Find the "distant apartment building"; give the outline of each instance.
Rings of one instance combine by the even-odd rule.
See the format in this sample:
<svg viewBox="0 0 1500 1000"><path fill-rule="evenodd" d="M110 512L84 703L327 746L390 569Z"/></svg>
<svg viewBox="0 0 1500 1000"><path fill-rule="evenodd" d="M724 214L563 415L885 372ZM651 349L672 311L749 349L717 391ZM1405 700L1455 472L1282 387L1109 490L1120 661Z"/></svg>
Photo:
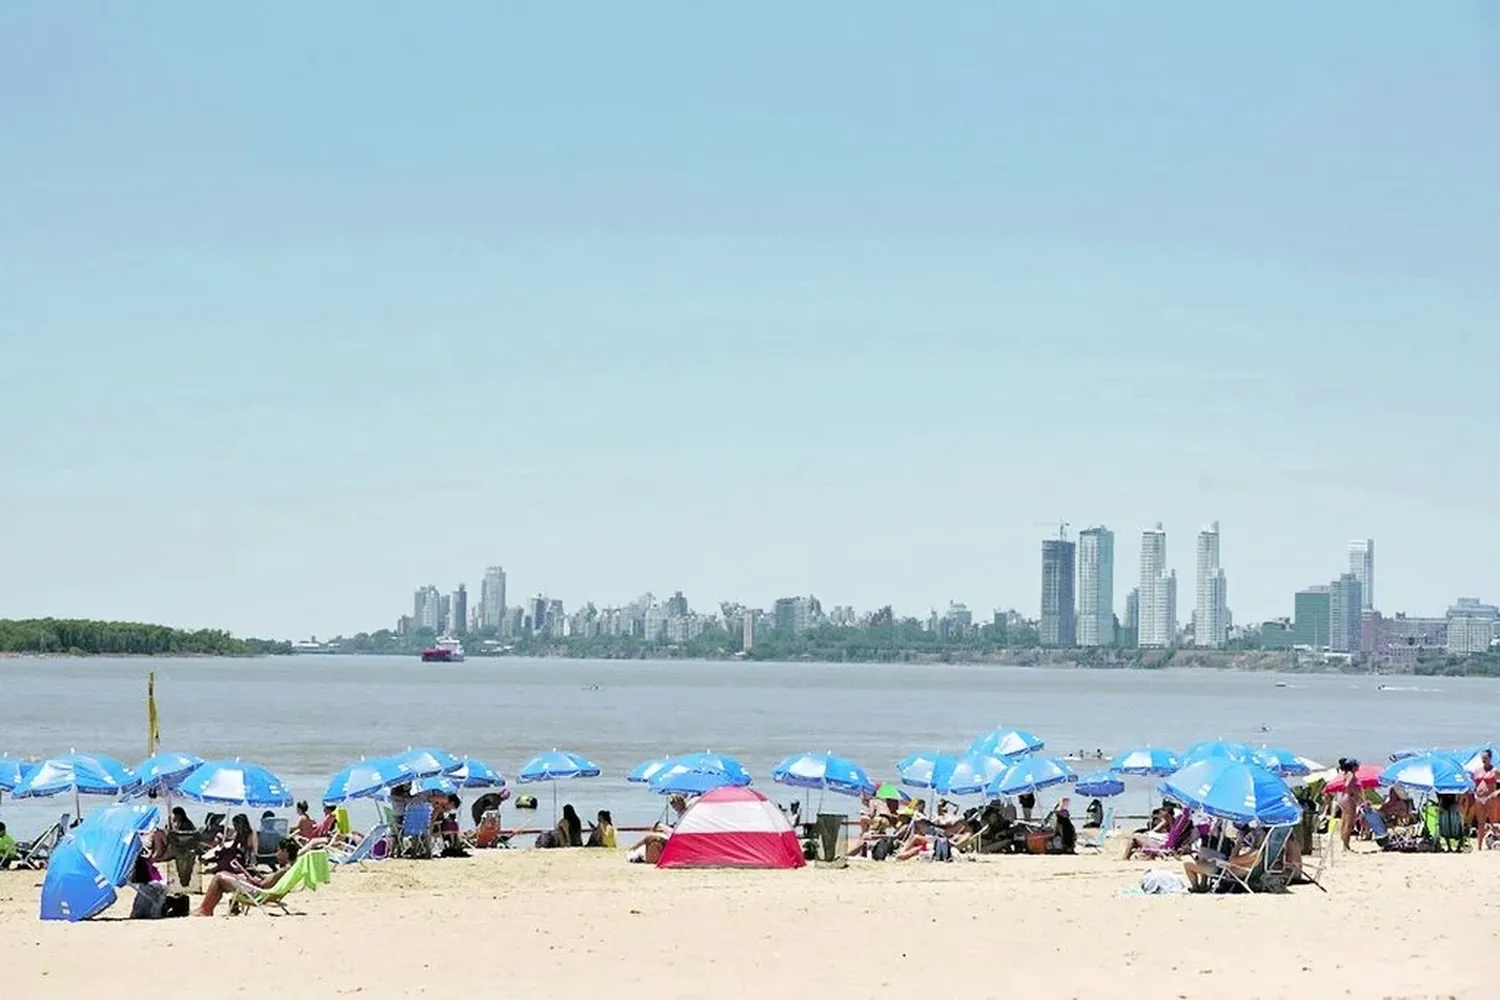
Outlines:
<svg viewBox="0 0 1500 1000"><path fill-rule="evenodd" d="M1362 610L1369 611L1374 609L1373 591L1374 579L1375 543L1373 539L1356 539L1350 541L1348 553L1349 559L1349 571L1360 584L1362 597Z"/></svg>
<svg viewBox="0 0 1500 1000"><path fill-rule="evenodd" d="M1488 651L1496 637L1497 624L1500 620L1500 607L1482 602L1476 598L1466 597L1458 600L1447 612L1446 623L1445 650L1452 655L1466 655Z"/></svg>
<svg viewBox="0 0 1500 1000"><path fill-rule="evenodd" d="M1143 531L1140 558L1140 578L1137 617L1137 645L1148 648L1165 648L1171 644L1175 636L1175 574L1169 575L1166 567L1167 549L1167 535L1159 521L1154 528Z"/></svg>
<svg viewBox="0 0 1500 1000"><path fill-rule="evenodd" d="M466 585L461 582L450 597L449 630L454 634L460 634L467 631L469 623L469 612Z"/></svg>
<svg viewBox="0 0 1500 1000"><path fill-rule="evenodd" d="M480 615L480 628L503 630L506 619L506 574L501 566L491 566L486 569L481 586Z"/></svg>
<svg viewBox="0 0 1500 1000"><path fill-rule="evenodd" d="M1077 561L1076 580L1078 593L1077 644L1084 647L1110 646L1116 643L1113 597L1114 567L1114 534L1105 527L1095 526L1080 532L1077 541Z"/></svg>
<svg viewBox="0 0 1500 1000"><path fill-rule="evenodd" d="M667 613L669 617L686 617L689 613L689 608L688 601L680 590L675 592L673 596L667 600L666 605Z"/></svg>
<svg viewBox="0 0 1500 1000"><path fill-rule="evenodd" d="M1138 646L1140 614L1140 592L1138 587L1132 589L1127 593L1124 604L1124 617L1122 623L1121 634L1118 641L1120 645L1131 647Z"/></svg>
<svg viewBox="0 0 1500 1000"><path fill-rule="evenodd" d="M1076 645L1075 558L1075 543L1062 539L1046 539L1042 546L1042 591L1039 641L1043 646L1068 647Z"/></svg>
<svg viewBox="0 0 1500 1000"><path fill-rule="evenodd" d="M1359 653L1362 645L1362 595L1358 579L1351 573L1344 573L1329 586L1329 647L1332 652Z"/></svg>
<svg viewBox="0 0 1500 1000"><path fill-rule="evenodd" d="M1219 524L1216 520L1209 528L1199 533L1196 557L1196 599L1193 620L1193 639L1195 647L1218 648L1226 644L1229 628L1229 618L1227 606L1227 584L1220 560L1220 537Z"/></svg>
<svg viewBox="0 0 1500 1000"><path fill-rule="evenodd" d="M774 626L776 630L797 633L805 632L821 618L821 605L814 596L803 596L778 598L773 605Z"/></svg>
<svg viewBox="0 0 1500 1000"><path fill-rule="evenodd" d="M1293 630L1295 634L1295 644L1315 650L1330 648L1330 613L1331 603L1330 588L1326 585L1315 585L1297 592L1294 596Z"/></svg>
<svg viewBox="0 0 1500 1000"><path fill-rule="evenodd" d="M434 585L427 585L417 590L414 595L412 620L414 628L430 630L434 632L440 631L442 624L442 596Z"/></svg>

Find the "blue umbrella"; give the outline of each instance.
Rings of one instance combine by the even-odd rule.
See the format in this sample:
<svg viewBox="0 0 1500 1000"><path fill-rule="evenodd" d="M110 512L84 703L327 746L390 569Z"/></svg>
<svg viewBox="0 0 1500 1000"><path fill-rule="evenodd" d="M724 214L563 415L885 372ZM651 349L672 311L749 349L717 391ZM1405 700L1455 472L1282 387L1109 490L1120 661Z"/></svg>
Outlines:
<svg viewBox="0 0 1500 1000"><path fill-rule="evenodd" d="M557 814L557 781L598 776L601 772L597 764L578 754L555 749L550 752L539 754L523 766L517 776L521 783L544 781L551 782L553 789L554 822Z"/></svg>
<svg viewBox="0 0 1500 1000"><path fill-rule="evenodd" d="M452 777L445 775L430 775L413 781L411 785L412 795L431 794L435 793L449 795L457 794L460 786Z"/></svg>
<svg viewBox="0 0 1500 1000"><path fill-rule="evenodd" d="M178 783L178 792L188 798L208 804L271 808L292 806L293 798L282 780L272 772L258 765L237 760L206 761Z"/></svg>
<svg viewBox="0 0 1500 1000"><path fill-rule="evenodd" d="M668 763L670 758L654 758L640 763L627 774L626 781L633 783L646 783Z"/></svg>
<svg viewBox="0 0 1500 1000"><path fill-rule="evenodd" d="M1500 760L1500 753L1493 744L1484 743L1459 749L1452 754L1471 774L1476 772L1481 768L1483 755L1487 752L1491 754L1492 760Z"/></svg>
<svg viewBox="0 0 1500 1000"><path fill-rule="evenodd" d="M875 787L867 773L851 760L828 753L809 752L786 757L772 772L773 781L795 787L825 789L848 795L858 795Z"/></svg>
<svg viewBox="0 0 1500 1000"><path fill-rule="evenodd" d="M168 751L157 753L139 764L134 770L135 774L140 781L142 789L171 789L182 779L203 763L203 759L195 755L184 753Z"/></svg>
<svg viewBox="0 0 1500 1000"><path fill-rule="evenodd" d="M991 782L985 791L992 796L1008 796L1034 792L1042 788L1077 781L1077 775L1062 762L1052 758L1042 757L1025 757Z"/></svg>
<svg viewBox="0 0 1500 1000"><path fill-rule="evenodd" d="M969 752L998 757L1014 757L1036 752L1044 748L1045 742L1026 730L998 728L977 738L968 746Z"/></svg>
<svg viewBox="0 0 1500 1000"><path fill-rule="evenodd" d="M983 753L970 752L960 757L943 756L934 765L931 787L940 794L961 796L983 793L988 785L1006 772L1014 763L1009 759Z"/></svg>
<svg viewBox="0 0 1500 1000"><path fill-rule="evenodd" d="M673 758L649 780L648 787L660 794L699 794L717 787L750 785L752 778L736 758L706 752L685 755Z"/></svg>
<svg viewBox="0 0 1500 1000"><path fill-rule="evenodd" d="M52 854L49 860L40 898L40 915L43 920L81 921L100 913L116 900L115 888L126 882L142 849L141 834L155 822L159 812L154 805L115 806L96 812L79 825Z"/></svg>
<svg viewBox="0 0 1500 1000"><path fill-rule="evenodd" d="M325 790L322 801L326 804L337 804L357 798L376 796L382 791L411 780L413 775L407 765L393 757L379 757L360 761L350 765L334 775Z"/></svg>
<svg viewBox="0 0 1500 1000"><path fill-rule="evenodd" d="M1125 789L1123 781L1112 771L1104 770L1087 773L1078 779L1075 788L1078 794L1092 798L1109 797L1123 793Z"/></svg>
<svg viewBox="0 0 1500 1000"><path fill-rule="evenodd" d="M15 797L46 797L64 793L117 796L130 791L138 786L140 780L123 763L109 756L71 753L44 761L27 774L14 790Z"/></svg>
<svg viewBox="0 0 1500 1000"><path fill-rule="evenodd" d="M411 774L420 777L453 772L463 766L463 760L445 750L437 748L409 748L407 751L393 755L395 760L404 765Z"/></svg>
<svg viewBox="0 0 1500 1000"><path fill-rule="evenodd" d="M1215 740L1197 742L1184 753L1181 762L1184 767L1211 758L1224 758L1235 762L1252 763L1256 761L1256 752L1246 744L1232 741Z"/></svg>
<svg viewBox="0 0 1500 1000"><path fill-rule="evenodd" d="M5 757L0 757L0 792L12 792L37 765L31 764Z"/></svg>
<svg viewBox="0 0 1500 1000"><path fill-rule="evenodd" d="M937 762L947 755L937 751L921 751L910 755L897 762L896 771L901 783L912 787L931 788Z"/></svg>
<svg viewBox="0 0 1500 1000"><path fill-rule="evenodd" d="M475 758L464 758L461 766L449 775L461 788L503 787L507 784L505 778L488 764Z"/></svg>
<svg viewBox="0 0 1500 1000"><path fill-rule="evenodd" d="M1381 785L1398 785L1417 791L1433 794L1461 794L1471 791L1474 786L1470 775L1459 760L1446 754L1432 753L1404 759L1393 763L1380 774L1379 781Z"/></svg>
<svg viewBox="0 0 1500 1000"><path fill-rule="evenodd" d="M1284 748L1264 748L1255 752L1255 762L1276 774L1284 776L1304 776L1310 774L1310 769L1304 759Z"/></svg>
<svg viewBox="0 0 1500 1000"><path fill-rule="evenodd" d="M1171 750L1147 745L1128 750L1118 755L1111 761L1110 770L1120 774L1143 776L1164 776L1172 774L1182 766L1181 760Z"/></svg>
<svg viewBox="0 0 1500 1000"><path fill-rule="evenodd" d="M1258 764L1234 761L1226 757L1211 757L1185 767L1161 783L1159 789L1163 795L1209 815L1239 823L1259 823L1265 825L1282 825L1300 821L1302 809L1283 779Z"/></svg>
<svg viewBox="0 0 1500 1000"><path fill-rule="evenodd" d="M1405 748L1392 752L1389 756L1390 761L1394 762L1414 757L1432 754L1433 753L1442 752L1434 748Z"/></svg>

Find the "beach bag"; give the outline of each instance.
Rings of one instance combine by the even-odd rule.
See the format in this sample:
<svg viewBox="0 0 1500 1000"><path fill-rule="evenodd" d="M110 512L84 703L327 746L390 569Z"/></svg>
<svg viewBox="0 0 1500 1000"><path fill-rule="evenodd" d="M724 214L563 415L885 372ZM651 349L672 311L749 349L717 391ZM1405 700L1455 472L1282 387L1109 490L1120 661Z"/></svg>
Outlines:
<svg viewBox="0 0 1500 1000"><path fill-rule="evenodd" d="M894 839L890 837L882 837L872 847L870 853L872 860L879 861L885 860L895 853L896 845Z"/></svg>
<svg viewBox="0 0 1500 1000"><path fill-rule="evenodd" d="M950 841L945 837L938 837L934 840L932 852L933 860L940 862L951 862L953 859L951 845Z"/></svg>

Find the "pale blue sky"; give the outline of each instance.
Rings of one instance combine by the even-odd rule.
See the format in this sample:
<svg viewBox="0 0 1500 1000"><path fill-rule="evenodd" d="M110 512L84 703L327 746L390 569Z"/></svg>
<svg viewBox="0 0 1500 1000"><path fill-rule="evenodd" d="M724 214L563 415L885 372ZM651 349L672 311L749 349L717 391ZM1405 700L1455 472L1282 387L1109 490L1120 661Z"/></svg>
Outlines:
<svg viewBox="0 0 1500 1000"><path fill-rule="evenodd" d="M1140 529L1162 519L1179 576L1192 579L1193 533L1217 517L1236 620L1290 613L1292 590L1341 571L1349 537L1377 538L1377 601L1385 610L1440 611L1458 593L1500 596L1494 400L1500 357L1500 13L1476 3L1262 3L1237 13L1198 3L973 4L942 14L893 3L593 4L543 11L480 1L410 9L368 4L17 4L0 17L0 614L123 617L287 636L388 626L421 583L477 588L485 564L505 564L512 591L617 603L647 589L764 605L787 592L922 615L951 598L1036 612L1044 524L1103 522L1118 531L1117 605L1134 581Z"/></svg>

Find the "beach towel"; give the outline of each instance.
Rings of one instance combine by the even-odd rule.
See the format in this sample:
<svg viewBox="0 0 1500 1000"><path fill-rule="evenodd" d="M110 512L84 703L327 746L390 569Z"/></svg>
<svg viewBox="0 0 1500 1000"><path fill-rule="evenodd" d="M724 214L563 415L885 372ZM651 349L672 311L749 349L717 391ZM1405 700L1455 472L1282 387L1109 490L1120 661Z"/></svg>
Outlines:
<svg viewBox="0 0 1500 1000"><path fill-rule="evenodd" d="M1176 871L1160 869L1149 870L1142 876L1141 885L1141 891L1147 895L1185 893L1190 892L1190 886L1184 875Z"/></svg>

